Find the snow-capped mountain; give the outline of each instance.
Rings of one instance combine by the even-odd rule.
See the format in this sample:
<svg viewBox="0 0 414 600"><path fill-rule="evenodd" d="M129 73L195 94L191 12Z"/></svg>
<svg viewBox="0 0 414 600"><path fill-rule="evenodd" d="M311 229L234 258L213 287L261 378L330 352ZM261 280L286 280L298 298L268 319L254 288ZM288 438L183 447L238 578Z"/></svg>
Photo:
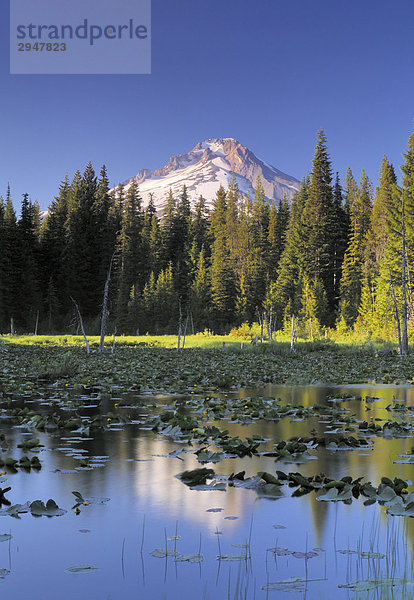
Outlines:
<svg viewBox="0 0 414 600"><path fill-rule="evenodd" d="M158 213L163 211L170 188L177 199L182 191L183 185L187 186L188 195L193 205L201 194L210 206L221 184L226 188L233 172L242 195L253 197L254 193L253 187L259 175L267 198L271 202L278 202L285 194L290 200L299 188L299 183L297 179L284 173L260 159L252 152L233 138L214 138L199 143L188 153L171 157L167 164L153 172L147 169L139 171L137 175L123 182L126 191L133 180L137 181L144 206L148 204L151 193Z"/></svg>

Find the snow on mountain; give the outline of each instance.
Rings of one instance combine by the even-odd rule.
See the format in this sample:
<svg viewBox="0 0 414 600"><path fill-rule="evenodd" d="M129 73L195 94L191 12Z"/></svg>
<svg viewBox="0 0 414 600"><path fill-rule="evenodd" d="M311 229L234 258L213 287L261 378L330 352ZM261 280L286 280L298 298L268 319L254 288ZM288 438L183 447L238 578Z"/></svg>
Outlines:
<svg viewBox="0 0 414 600"><path fill-rule="evenodd" d="M188 195L193 205L201 194L210 206L221 184L226 188L233 172L241 193L253 197L254 193L253 187L259 175L268 201L277 203L286 195L290 200L299 188L299 183L297 179L284 173L260 159L252 152L233 138L214 138L199 143L188 153L171 157L165 166L152 172L147 169L139 171L137 175L123 182L126 191L133 180L137 181L144 206L148 204L151 193L158 213L163 212L170 188L175 198L180 196L184 184L187 186Z"/></svg>

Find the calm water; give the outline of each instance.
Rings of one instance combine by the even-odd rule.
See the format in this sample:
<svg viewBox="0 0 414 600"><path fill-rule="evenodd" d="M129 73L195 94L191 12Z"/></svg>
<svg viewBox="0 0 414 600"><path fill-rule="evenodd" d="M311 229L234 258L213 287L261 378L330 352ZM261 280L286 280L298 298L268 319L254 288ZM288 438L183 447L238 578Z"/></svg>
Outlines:
<svg viewBox="0 0 414 600"><path fill-rule="evenodd" d="M277 500L260 499L253 490L230 488L225 491L192 491L174 476L182 470L201 467L193 453L181 454L182 460L163 456L183 446L136 425L128 425L82 439L69 433L60 435L35 433L45 447L38 453L43 469L38 472L8 474L0 487L12 486L7 496L12 504L51 498L68 511L64 516L49 518L22 514L20 519L0 516L0 534L11 533L12 540L0 542L0 568L11 571L0 582L0 594L7 599L59 600L79 599L98 600L167 599L305 598L309 599L356 598L355 592L337 585L392 573L412 579L413 519L387 516L382 505L364 506L361 497L350 504L318 502L314 492L299 498L290 497L294 488L284 487L285 496ZM400 454L410 453L414 440L374 438L374 449L332 452L321 448L310 453L319 458L302 465L276 463L269 457L230 459L208 466L224 476L244 469L247 477L261 471L298 471L307 476L321 472L332 478L363 476L377 486L383 476L414 480L414 464L393 464ZM266 396L305 406L327 403L327 397L345 393L379 397L376 401L347 400L341 404L359 419L373 418L386 419L395 417L383 408L394 399L404 400L408 406L414 406L414 388L386 386L306 387L269 386L258 390L241 390L241 396ZM293 421L288 417L278 422L257 422L247 426L229 422L221 423L232 435L247 436L257 432L275 442L297 435L308 435L313 428L322 436L327 426L317 420ZM154 548L165 548L165 538L169 549L185 554L198 553L201 545L202 562L195 564L150 556ZM33 432L11 426L6 418L0 422L12 450L3 454L20 458L16 445L25 436L33 437ZM264 591L261 586L292 577L308 578L305 590L294 592ZM290 555L276 557L265 549L278 546L299 553L319 547L318 556L308 560ZM86 497L109 498L108 502L81 506L78 516L71 507L75 504L73 489ZM71 472L80 461L70 453L97 458L102 466L90 470ZM217 561L217 554L244 554L246 549L234 546L246 544L250 537L251 560ZM380 552L387 555L382 559L362 559L360 555L339 552L343 550ZM86 564L100 570L87 573L68 573L66 568ZM393 591L393 598L414 598L414 587ZM388 597L378 592L364 592L358 597L367 598Z"/></svg>

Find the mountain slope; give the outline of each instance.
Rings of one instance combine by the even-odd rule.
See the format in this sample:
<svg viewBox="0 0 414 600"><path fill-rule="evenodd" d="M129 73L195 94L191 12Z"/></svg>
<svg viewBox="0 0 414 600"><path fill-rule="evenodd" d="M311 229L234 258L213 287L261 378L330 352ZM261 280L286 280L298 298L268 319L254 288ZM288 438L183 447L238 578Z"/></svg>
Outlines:
<svg viewBox="0 0 414 600"><path fill-rule="evenodd" d="M174 197L178 197L182 191L183 185L187 186L188 194L193 204L201 194L206 199L207 204L211 204L220 185L227 186L233 172L241 193L253 197L254 192L253 187L259 175L261 179L266 196L269 201L278 203L285 194L290 200L299 188L299 181L261 160L252 152L233 138L214 138L199 143L188 153L171 157L165 166L153 172L147 169L139 171L137 175L123 182L126 190L134 179L138 184L144 206L148 204L149 194L153 194L153 199L157 212L161 212L165 206L168 194L171 187Z"/></svg>

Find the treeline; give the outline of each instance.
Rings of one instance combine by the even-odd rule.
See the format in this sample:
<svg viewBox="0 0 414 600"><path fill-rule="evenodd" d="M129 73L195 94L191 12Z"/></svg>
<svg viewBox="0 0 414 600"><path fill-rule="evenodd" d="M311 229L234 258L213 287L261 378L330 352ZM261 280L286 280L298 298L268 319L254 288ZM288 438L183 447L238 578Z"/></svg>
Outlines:
<svg viewBox="0 0 414 600"><path fill-rule="evenodd" d="M394 333L394 312L401 304L402 274L402 199L404 195L407 295L410 320L414 318L413 278L414 238L414 133L410 136L403 166L402 188L398 187L394 168L384 156L375 193L364 170L358 182L349 168L342 187L338 177L334 178L323 132L319 132L311 172L302 181L298 192L290 204L285 197L277 206L266 201L260 179L256 181L254 198L242 198L234 178L217 192L212 209L208 210L202 196L197 201L192 212L186 187L177 199L170 192L162 218L158 216L151 198L144 210L138 186L133 182L125 191L121 185L110 193L105 165L97 177L90 163L70 181L66 177L43 222L37 205L24 194L19 219L15 214L10 192L0 202L0 324L2 331L49 333L75 331L77 326L73 300L78 304L88 333L98 333L102 308L103 292L112 258L108 320L108 329L122 334L151 333L175 333L180 317L198 331L208 328L218 333L247 322L263 319L272 331L290 327L291 315L295 315L299 332L313 337L330 327L345 331L354 328L385 337ZM391 287L397 301L392 302Z"/></svg>

